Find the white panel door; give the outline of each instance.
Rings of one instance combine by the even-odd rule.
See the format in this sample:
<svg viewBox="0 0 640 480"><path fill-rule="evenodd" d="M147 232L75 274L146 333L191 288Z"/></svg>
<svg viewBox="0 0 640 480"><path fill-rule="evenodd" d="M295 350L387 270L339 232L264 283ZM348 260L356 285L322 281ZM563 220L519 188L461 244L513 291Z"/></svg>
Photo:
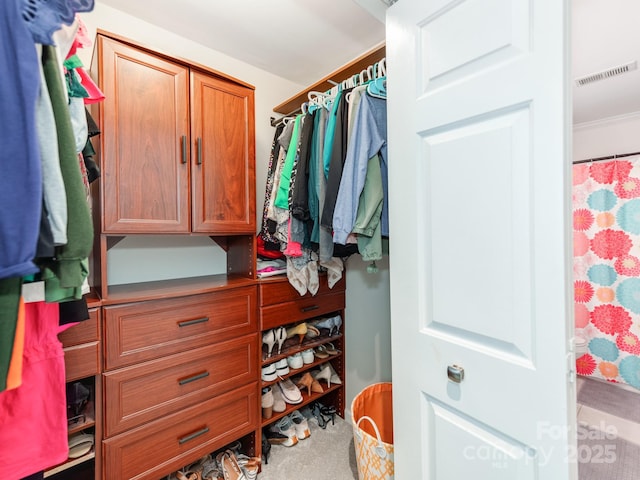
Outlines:
<svg viewBox="0 0 640 480"><path fill-rule="evenodd" d="M564 0L400 0L387 11L390 255L396 478L440 480L566 480L577 476L571 452L575 450L575 378L570 330L572 322L569 237L570 199L568 64L568 2Z"/></svg>

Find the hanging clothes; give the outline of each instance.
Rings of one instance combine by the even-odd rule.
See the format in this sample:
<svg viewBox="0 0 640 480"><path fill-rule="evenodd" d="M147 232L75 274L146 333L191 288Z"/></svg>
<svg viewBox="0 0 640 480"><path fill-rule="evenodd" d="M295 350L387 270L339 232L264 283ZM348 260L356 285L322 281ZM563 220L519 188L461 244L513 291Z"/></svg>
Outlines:
<svg viewBox="0 0 640 480"><path fill-rule="evenodd" d="M387 188L387 159L386 100L368 95L364 95L361 100L354 124L354 129L345 160L344 174L341 178L338 194L337 205L332 224L334 233L334 242L344 245L348 236L352 232L357 214L360 197L364 186L370 159L375 156L379 156L382 197L381 224L381 234L388 237L388 218L385 203Z"/></svg>
<svg viewBox="0 0 640 480"><path fill-rule="evenodd" d="M64 356L62 346L57 336L59 328L58 305L54 303L36 302L25 304L25 332L23 361L22 384L19 388L0 392L0 466L0 478L21 478L63 462L68 458Z"/></svg>
<svg viewBox="0 0 640 480"><path fill-rule="evenodd" d="M36 134L35 111L40 84L37 52L30 33L22 19L17 0L0 1L0 66L3 76L0 86L0 124L4 126L0 130L0 163L2 170L0 177L0 250L0 279L31 274L38 271L32 260L35 256L42 210L42 181L40 157Z"/></svg>

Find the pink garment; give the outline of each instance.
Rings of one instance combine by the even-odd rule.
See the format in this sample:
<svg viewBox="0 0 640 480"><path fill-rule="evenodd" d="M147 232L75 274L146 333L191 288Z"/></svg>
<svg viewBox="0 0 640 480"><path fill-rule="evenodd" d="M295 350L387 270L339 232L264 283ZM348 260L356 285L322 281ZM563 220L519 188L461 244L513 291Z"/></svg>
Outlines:
<svg viewBox="0 0 640 480"><path fill-rule="evenodd" d="M25 329L22 385L18 388L0 393L0 479L19 479L64 462L68 456L68 447L66 413L65 369L62 345L57 336L59 320L59 307L57 303L36 302L25 304Z"/></svg>
<svg viewBox="0 0 640 480"><path fill-rule="evenodd" d="M283 253L287 256L292 257L298 257L302 256L302 245L298 242L292 241L291 236L291 219L288 222L288 240L287 245Z"/></svg>

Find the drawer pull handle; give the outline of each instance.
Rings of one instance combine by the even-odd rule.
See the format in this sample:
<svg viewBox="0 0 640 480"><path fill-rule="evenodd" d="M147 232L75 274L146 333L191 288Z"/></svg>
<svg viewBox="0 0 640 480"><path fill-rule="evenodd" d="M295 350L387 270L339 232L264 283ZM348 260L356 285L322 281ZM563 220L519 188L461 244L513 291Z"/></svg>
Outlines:
<svg viewBox="0 0 640 480"><path fill-rule="evenodd" d="M196 319L178 322L178 327L183 327L201 323L204 323L209 321L209 317L204 317L202 318Z"/></svg>
<svg viewBox="0 0 640 480"><path fill-rule="evenodd" d="M318 306L320 305L313 305L309 306L301 308L302 313L303 312L307 312L315 310L321 307Z"/></svg>
<svg viewBox="0 0 640 480"><path fill-rule="evenodd" d="M194 375L193 376L181 379L178 380L179 385L184 385L200 379L205 378L209 376L209 371L205 371Z"/></svg>
<svg viewBox="0 0 640 480"><path fill-rule="evenodd" d="M205 427L195 432L178 439L179 444L181 445L200 436L209 432L209 428L205 426Z"/></svg>

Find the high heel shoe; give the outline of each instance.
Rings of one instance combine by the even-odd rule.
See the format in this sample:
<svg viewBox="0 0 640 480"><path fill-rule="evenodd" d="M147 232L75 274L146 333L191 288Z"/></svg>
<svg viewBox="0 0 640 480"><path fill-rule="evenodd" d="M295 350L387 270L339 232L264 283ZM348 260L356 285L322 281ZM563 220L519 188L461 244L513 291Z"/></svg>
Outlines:
<svg viewBox="0 0 640 480"><path fill-rule="evenodd" d="M268 349L267 350L267 357L270 357L272 353L273 348L277 340L276 335L276 331L272 329L263 334L262 341L262 343L267 345Z"/></svg>
<svg viewBox="0 0 640 480"><path fill-rule="evenodd" d="M264 431L262 432L261 445L261 453L264 458L264 462L266 466L268 463L268 459L270 452L271 448L271 444L266 436Z"/></svg>
<svg viewBox="0 0 640 480"><path fill-rule="evenodd" d="M328 363L330 372L331 372L331 381L334 385L338 385L342 384L342 382L337 373L333 367L330 363Z"/></svg>
<svg viewBox="0 0 640 480"><path fill-rule="evenodd" d="M286 331L286 338L290 338L296 335L299 337L299 344L303 344L302 343L307 332L307 324L303 322L293 327L288 328Z"/></svg>
<svg viewBox="0 0 640 480"><path fill-rule="evenodd" d="M331 424L334 425L335 423L335 415L337 411L335 407L331 405L332 406L325 406L321 407L320 411L323 416L327 417L331 420ZM325 419L325 420L328 425L328 419Z"/></svg>
<svg viewBox="0 0 640 480"><path fill-rule="evenodd" d="M318 382L322 379L326 380L328 385L327 388L330 388L331 384L331 377L332 373L331 371L331 367L329 363L327 363L321 366L320 365L320 370L316 372L313 376Z"/></svg>
<svg viewBox="0 0 640 480"><path fill-rule="evenodd" d="M322 393L325 391L324 390L320 384L316 379L313 379L311 386L311 391L317 393Z"/></svg>
<svg viewBox="0 0 640 480"><path fill-rule="evenodd" d="M296 386L300 389L306 388L309 396L311 395L312 388L312 384L314 380L310 373L306 372L306 373L296 381Z"/></svg>
<svg viewBox="0 0 640 480"><path fill-rule="evenodd" d="M287 333L285 327L281 326L276 329L274 329L274 335L277 341L278 345L278 354L281 354L281 349L283 344L288 337L287 338Z"/></svg>

